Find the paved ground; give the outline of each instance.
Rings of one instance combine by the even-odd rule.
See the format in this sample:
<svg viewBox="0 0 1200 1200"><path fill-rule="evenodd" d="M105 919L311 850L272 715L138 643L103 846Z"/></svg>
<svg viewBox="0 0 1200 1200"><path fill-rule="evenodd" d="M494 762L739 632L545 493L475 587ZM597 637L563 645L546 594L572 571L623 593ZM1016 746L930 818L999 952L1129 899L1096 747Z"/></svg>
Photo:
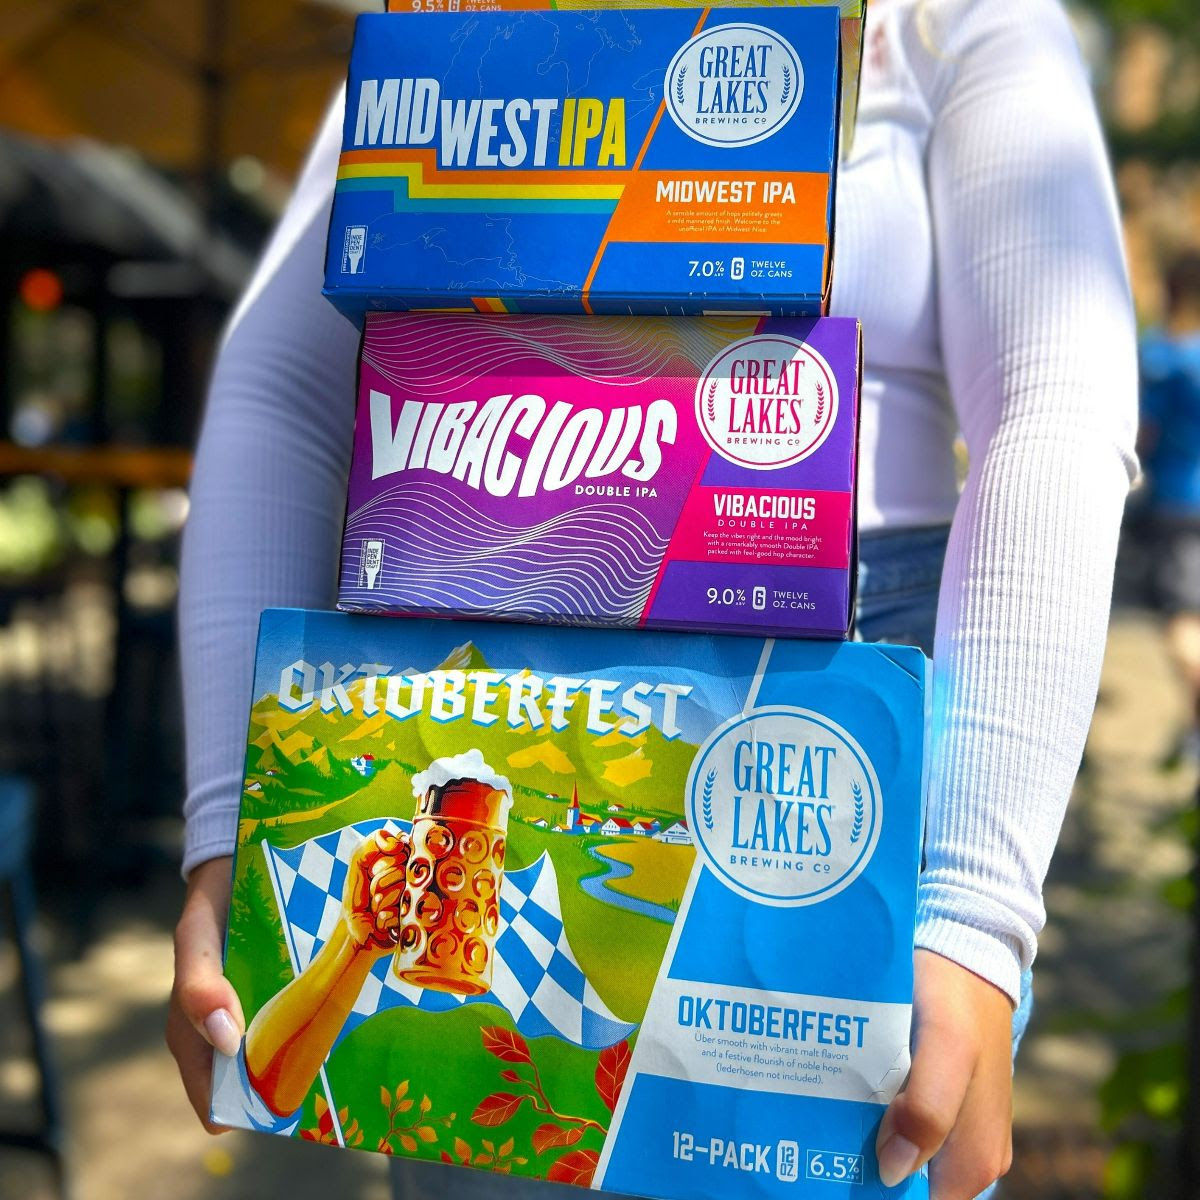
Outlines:
<svg viewBox="0 0 1200 1200"><path fill-rule="evenodd" d="M124 896L105 902L89 949L79 960L60 963L53 968L48 1016L66 1092L70 1194L76 1200L206 1200L254 1198L385 1200L384 1163L372 1155L348 1156L319 1147L238 1133L210 1139L197 1124L178 1084L162 1039L166 997L171 984L171 945L167 914L178 905L180 890L167 879L136 901ZM50 1175L35 1155L0 1150L0 1200L57 1200ZM10 1126L26 1111L35 1077L24 1059L10 1057L0 1064L0 1113Z"/></svg>
<svg viewBox="0 0 1200 1200"><path fill-rule="evenodd" d="M1108 1144L1097 1128L1096 1086L1109 1074L1118 1047L1138 1044L1144 1032L1128 1017L1186 982L1187 920L1163 904L1162 887L1187 872L1190 861L1170 819L1190 807L1196 787L1196 769L1160 770L1183 718L1182 698L1153 621L1137 612L1123 612L1112 623L1099 701L1084 763L1046 887L1048 923L1042 937L1035 975L1036 1014L1017 1067L1015 1103L1018 1141L1028 1152L1015 1166L1006 1194L1020 1200L1059 1200L1097 1196L1100 1170Z"/></svg>
<svg viewBox="0 0 1200 1200"><path fill-rule="evenodd" d="M1047 892L1050 922L1043 944L1037 987L1038 1011L1018 1070L1016 1106L1020 1155L1008 1194L1020 1200L1062 1200L1095 1197L1106 1144L1097 1130L1095 1088L1113 1064L1114 1038L1099 1027L1182 982L1186 930L1156 899L1162 882L1187 870L1186 854L1160 828L1162 819L1188 805L1195 776L1155 770L1178 720L1179 698L1153 625L1135 613L1114 621L1101 698L1087 760ZM160 1038L171 969L170 925L179 901L179 885L165 870L153 885L136 893L107 896L76 920L51 899L42 932L52 967L48 1018L66 1085L70 1176L74 1200L330 1200L386 1200L383 1161L377 1158L238 1133L210 1140L193 1121ZM29 1114L33 1085L14 998L12 957L0 949L0 1127L17 1125ZM36 1156L0 1149L0 1200L54 1200L51 1176Z"/></svg>

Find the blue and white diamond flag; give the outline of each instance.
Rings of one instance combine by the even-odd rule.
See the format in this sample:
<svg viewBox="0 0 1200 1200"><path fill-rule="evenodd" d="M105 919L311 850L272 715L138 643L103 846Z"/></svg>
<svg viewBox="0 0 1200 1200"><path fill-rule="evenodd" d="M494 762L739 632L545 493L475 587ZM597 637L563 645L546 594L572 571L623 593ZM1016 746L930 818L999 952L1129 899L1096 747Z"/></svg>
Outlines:
<svg viewBox="0 0 1200 1200"><path fill-rule="evenodd" d="M555 1035L587 1050L610 1046L629 1036L636 1026L619 1021L608 1009L585 976L570 947L564 928L553 862L545 852L533 865L505 873L500 895L500 916L492 990L474 998L419 988L400 980L391 970L391 955L376 962L348 1017L338 1040L376 1013L399 1005L440 1012L469 1003L491 1003L505 1008L525 1037ZM393 821L363 821L284 850L261 844L283 923L293 969L298 975L309 965L340 919L344 886L351 857L364 838L383 826L394 832L409 826Z"/></svg>

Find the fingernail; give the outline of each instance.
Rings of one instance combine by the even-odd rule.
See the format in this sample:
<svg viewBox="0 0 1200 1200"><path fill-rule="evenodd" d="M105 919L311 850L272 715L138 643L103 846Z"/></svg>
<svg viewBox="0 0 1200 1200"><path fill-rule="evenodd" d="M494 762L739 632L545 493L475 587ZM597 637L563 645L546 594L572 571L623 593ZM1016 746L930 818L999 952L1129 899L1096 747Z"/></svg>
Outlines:
<svg viewBox="0 0 1200 1200"><path fill-rule="evenodd" d="M910 1141L899 1134L894 1134L884 1145L879 1154L878 1166L880 1179L885 1187L894 1187L908 1177L916 1167L920 1154L919 1148Z"/></svg>
<svg viewBox="0 0 1200 1200"><path fill-rule="evenodd" d="M233 1019L227 1010L222 1008L212 1012L204 1021L204 1028L210 1042L220 1053L230 1057L237 1056L241 1043L241 1035Z"/></svg>

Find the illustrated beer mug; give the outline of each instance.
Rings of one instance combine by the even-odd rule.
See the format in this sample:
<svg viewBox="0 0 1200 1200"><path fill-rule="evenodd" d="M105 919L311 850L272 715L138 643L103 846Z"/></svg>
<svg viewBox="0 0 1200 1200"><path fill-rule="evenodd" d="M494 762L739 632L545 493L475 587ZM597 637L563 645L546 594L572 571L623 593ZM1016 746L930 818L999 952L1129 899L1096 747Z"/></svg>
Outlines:
<svg viewBox="0 0 1200 1200"><path fill-rule="evenodd" d="M441 759L412 779L418 803L412 826L405 887L400 899L398 944L392 967L398 977L416 986L467 995L480 995L491 988L508 820L512 799L509 782L491 771L477 749L451 759Z"/></svg>

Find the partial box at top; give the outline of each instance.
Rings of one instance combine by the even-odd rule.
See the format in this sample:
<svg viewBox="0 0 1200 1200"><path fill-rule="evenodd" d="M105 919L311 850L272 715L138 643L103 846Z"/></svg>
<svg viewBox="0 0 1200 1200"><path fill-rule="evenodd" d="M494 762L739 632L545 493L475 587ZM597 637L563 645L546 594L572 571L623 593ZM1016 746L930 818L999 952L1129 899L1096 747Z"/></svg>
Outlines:
<svg viewBox="0 0 1200 1200"><path fill-rule="evenodd" d="M346 610L839 638L847 635L855 595L855 497L860 331L854 318L642 317L406 313L367 315L337 605Z"/></svg>
<svg viewBox="0 0 1200 1200"><path fill-rule="evenodd" d="M696 8L695 0L387 0L387 11L395 13L467 13L530 10L584 11L610 8L633 9L658 8ZM866 0L783 0L797 6L833 6L839 8L841 23L840 36L842 89L841 106L841 139L843 155L852 142L859 92L861 52L866 11ZM772 6L762 0L726 0L722 7L759 9Z"/></svg>
<svg viewBox="0 0 1200 1200"><path fill-rule="evenodd" d="M838 8L777 5L753 11L732 7L361 15L357 22L325 272L325 294L348 315L391 309L680 314L735 311L805 316L823 312L831 278L840 67Z"/></svg>

